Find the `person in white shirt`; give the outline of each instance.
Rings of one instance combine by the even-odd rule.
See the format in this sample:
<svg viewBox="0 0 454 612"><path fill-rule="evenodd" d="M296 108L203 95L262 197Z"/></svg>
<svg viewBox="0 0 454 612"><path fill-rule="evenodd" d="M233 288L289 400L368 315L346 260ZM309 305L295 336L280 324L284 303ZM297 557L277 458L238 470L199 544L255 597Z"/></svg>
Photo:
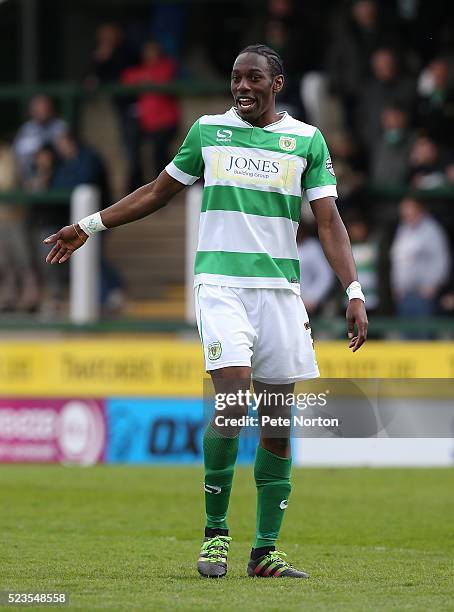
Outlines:
<svg viewBox="0 0 454 612"><path fill-rule="evenodd" d="M333 287L335 276L325 256L319 241L316 237L311 235L311 228L300 224L298 231L297 238L298 253L300 262L301 273L300 282L301 294L308 313L313 314L318 312L322 306L323 302Z"/></svg>
<svg viewBox="0 0 454 612"><path fill-rule="evenodd" d="M451 254L447 237L441 225L427 212L423 202L414 196L407 196L401 201L399 209L400 221L390 252L391 264L391 288L399 315L403 317L429 317L435 313L437 293L448 279L451 266ZM418 338L428 337L424 329L417 333ZM416 336L412 332L412 338L416 340Z"/></svg>

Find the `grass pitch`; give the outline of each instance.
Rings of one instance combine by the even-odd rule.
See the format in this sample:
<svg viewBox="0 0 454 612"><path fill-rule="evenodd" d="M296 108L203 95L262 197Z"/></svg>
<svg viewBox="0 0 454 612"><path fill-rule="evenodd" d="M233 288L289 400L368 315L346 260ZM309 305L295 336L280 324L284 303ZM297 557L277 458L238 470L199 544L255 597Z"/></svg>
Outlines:
<svg viewBox="0 0 454 612"><path fill-rule="evenodd" d="M0 466L1 503L0 590L70 593L70 609L149 610L258 611L307 610L311 611L454 610L454 471L447 469L294 469L294 485L278 548L287 552L290 562L311 572L311 580L251 579L244 575L254 532L255 492L251 468L237 469L230 511L231 544L228 577L218 581L199 578L195 568L203 527L202 470L196 467L114 467L76 468L29 466Z"/></svg>

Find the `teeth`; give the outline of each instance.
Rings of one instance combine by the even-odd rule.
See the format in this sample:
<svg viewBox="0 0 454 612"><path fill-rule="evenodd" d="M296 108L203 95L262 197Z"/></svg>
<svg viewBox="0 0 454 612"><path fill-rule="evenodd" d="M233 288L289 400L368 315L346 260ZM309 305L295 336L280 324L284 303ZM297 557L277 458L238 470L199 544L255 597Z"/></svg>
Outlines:
<svg viewBox="0 0 454 612"><path fill-rule="evenodd" d="M243 98L239 98L238 101L241 105L245 106L249 106L253 104L254 102L254 100L253 99Z"/></svg>

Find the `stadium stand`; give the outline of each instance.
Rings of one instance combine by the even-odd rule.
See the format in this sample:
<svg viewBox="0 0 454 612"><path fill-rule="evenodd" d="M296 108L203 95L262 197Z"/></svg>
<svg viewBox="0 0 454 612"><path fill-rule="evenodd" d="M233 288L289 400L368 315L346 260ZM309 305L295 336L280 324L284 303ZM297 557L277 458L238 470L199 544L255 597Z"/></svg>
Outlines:
<svg viewBox="0 0 454 612"><path fill-rule="evenodd" d="M254 21L253 36L275 46L287 63L288 83L279 104L300 119L317 123L326 135L340 183L338 206L344 216L360 215L370 225L375 247L379 243L380 297L377 315L397 315L390 284L390 249L398 223L398 204L409 190L417 190L432 215L444 226L452 252L454 217L451 204L454 197L454 152L450 135L452 119L454 12L449 2L437 0L429 13L422 3L363 0L336 2L329 0L321 7L286 0L258 2L239 12L240 3L228 3L230 19L224 20L222 36L214 36L213 27L226 10L226 3L195 3L190 13L184 3L156 5L144 0L122 10L113 2L94 2L90 10L74 7L62 13L63 29L69 33L66 41L48 40L34 83L0 84L0 102L6 106L5 118L15 117L17 129L25 118L24 103L34 94L51 95L61 116L102 157L106 165L113 199L123 196L134 181L128 169L137 167L137 159L131 159L130 135L140 128L140 100L158 100L161 94L173 95L182 108L178 136L169 133L169 150L174 152L191 122L201 114L215 112L230 105L226 68L242 43L251 42L250 18L253 11L261 17ZM179 318L183 316L184 254L185 228L183 196L151 219L113 232L104 243L104 255L123 280L127 299L121 312L127 316ZM175 79L155 77L168 84L153 86L154 70L129 89L120 83L138 82L129 77L137 66L144 43L154 40L175 73ZM448 272L445 284L438 289L434 314L448 316L452 281ZM84 25L93 38L76 39L69 24ZM48 25L55 32L58 9L44 1L43 13L54 11ZM149 149L142 147L139 160L145 170L152 167ZM59 63L50 68L44 60L61 46ZM14 197L3 196L5 203L22 202L17 191ZM7 20L14 8L6 4L0 7ZM12 140L11 121L0 128ZM12 47L12 33L2 41L2 48ZM51 199L67 202L67 196L53 195ZM52 79L50 86L39 82ZM143 180L153 179L152 171Z"/></svg>

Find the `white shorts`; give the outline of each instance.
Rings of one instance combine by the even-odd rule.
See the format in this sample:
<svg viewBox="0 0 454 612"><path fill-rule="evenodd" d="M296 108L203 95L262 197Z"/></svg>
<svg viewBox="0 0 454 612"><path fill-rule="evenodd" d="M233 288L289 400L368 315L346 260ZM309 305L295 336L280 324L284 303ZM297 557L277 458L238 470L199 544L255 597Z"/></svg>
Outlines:
<svg viewBox="0 0 454 612"><path fill-rule="evenodd" d="M251 288L239 288L202 284L195 287L195 299L197 322L204 352L206 370L210 371L231 366L248 366L252 368L252 378L257 381L272 384L287 384L301 380L315 378L319 376L307 313L301 297L291 291L279 289Z"/></svg>

